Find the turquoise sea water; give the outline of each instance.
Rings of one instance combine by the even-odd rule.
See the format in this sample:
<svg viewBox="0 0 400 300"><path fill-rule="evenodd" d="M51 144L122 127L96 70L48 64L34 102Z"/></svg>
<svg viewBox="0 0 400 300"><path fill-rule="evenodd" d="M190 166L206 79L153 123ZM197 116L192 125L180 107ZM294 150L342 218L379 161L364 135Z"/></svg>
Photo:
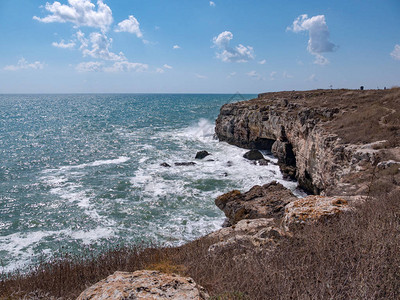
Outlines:
<svg viewBox="0 0 400 300"><path fill-rule="evenodd" d="M0 95L0 272L4 272L33 263L39 255L51 256L62 249L78 253L82 245L93 244L107 246L120 242L149 241L170 244L180 244L220 228L224 218L222 213L214 204L214 199L219 195L232 189L246 190L255 184L262 184L275 180L294 190L297 183L284 181L276 165L256 166L242 158L244 150L213 139L215 120L221 106L229 100L230 95L160 95L130 94L86 95ZM212 155L203 160L195 160L194 156L198 150L208 150ZM184 162L195 161L195 166L174 166L174 162ZM163 162L170 164L170 168L160 167ZM256 95L244 95L249 99Z"/></svg>

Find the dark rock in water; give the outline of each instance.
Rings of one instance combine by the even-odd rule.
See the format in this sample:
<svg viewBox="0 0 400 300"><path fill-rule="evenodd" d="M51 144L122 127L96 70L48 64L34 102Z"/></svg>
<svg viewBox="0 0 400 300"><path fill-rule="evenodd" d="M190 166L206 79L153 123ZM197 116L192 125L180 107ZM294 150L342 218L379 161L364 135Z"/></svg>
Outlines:
<svg viewBox="0 0 400 300"><path fill-rule="evenodd" d="M233 163L232 161L228 161L227 164L228 167L230 167L234 164Z"/></svg>
<svg viewBox="0 0 400 300"><path fill-rule="evenodd" d="M270 161L266 159L261 159L254 162L256 165L264 166L267 166L268 165Z"/></svg>
<svg viewBox="0 0 400 300"><path fill-rule="evenodd" d="M235 224L241 220L246 219L269 218L280 219L283 217L285 206L292 201L297 199L292 193L292 192L280 184L274 181L268 184L261 186L256 185L247 192L242 194L239 190L234 190L218 197L215 201L215 203L225 214L228 219L228 224Z"/></svg>
<svg viewBox="0 0 400 300"><path fill-rule="evenodd" d="M164 162L160 164L160 166L169 168L170 167L172 166L168 164L169 163Z"/></svg>
<svg viewBox="0 0 400 300"><path fill-rule="evenodd" d="M247 152L242 156L245 158L249 160L257 160L264 159L264 157L259 150L251 150Z"/></svg>
<svg viewBox="0 0 400 300"><path fill-rule="evenodd" d="M173 164L175 164L175 166L192 166L197 164L194 162L177 162Z"/></svg>
<svg viewBox="0 0 400 300"><path fill-rule="evenodd" d="M209 162L213 162L215 160L211 159L206 160Z"/></svg>
<svg viewBox="0 0 400 300"><path fill-rule="evenodd" d="M228 175L227 171L226 173L225 171L223 174L224 177L227 177Z"/></svg>
<svg viewBox="0 0 400 300"><path fill-rule="evenodd" d="M206 151L200 151L198 152L197 153L195 157L195 159L202 159L211 154Z"/></svg>

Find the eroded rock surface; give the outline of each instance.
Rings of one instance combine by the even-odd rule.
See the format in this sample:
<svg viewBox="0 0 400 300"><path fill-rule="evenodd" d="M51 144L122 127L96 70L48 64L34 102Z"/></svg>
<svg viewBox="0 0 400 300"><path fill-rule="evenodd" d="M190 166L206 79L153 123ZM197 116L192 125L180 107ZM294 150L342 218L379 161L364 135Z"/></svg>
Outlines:
<svg viewBox="0 0 400 300"><path fill-rule="evenodd" d="M108 299L112 300L143 299L151 300L174 299L186 300L189 299L195 300L210 299L207 293L202 287L198 285L190 277L183 277L173 274L166 274L156 271L142 270L131 273L127 272L116 272L105 279L95 284L84 291L80 294L77 300L102 300Z"/></svg>
<svg viewBox="0 0 400 300"><path fill-rule="evenodd" d="M281 238L287 235L287 233L277 225L275 219L271 218L261 218L257 219L244 219L238 222L237 224L230 227L223 228L208 235L208 237L215 239L217 242L209 247L209 252L213 254L218 254L225 251L228 249L233 249L237 252L244 252L247 250L253 251L255 249L259 249L260 247L273 249L277 244Z"/></svg>
<svg viewBox="0 0 400 300"><path fill-rule="evenodd" d="M352 195L367 194L369 190L368 183L376 165L381 161L400 161L400 88L385 91L325 90L269 93L259 95L257 99L242 102L226 104L221 108L216 124L216 134L219 139L243 148L269 150L276 156L283 172L297 179L301 187L312 194L335 195ZM384 181L393 188L399 187L400 173L397 169L394 180L383 172L377 175L381 178L388 176Z"/></svg>
<svg viewBox="0 0 400 300"><path fill-rule="evenodd" d="M271 218L280 218L283 216L285 207L289 202L297 199L290 190L287 189L282 185L275 181L261 186L256 185L247 192L242 194L239 190L235 190L220 196L215 200L215 204L223 211L228 219L228 226L235 224L241 220L246 219Z"/></svg>

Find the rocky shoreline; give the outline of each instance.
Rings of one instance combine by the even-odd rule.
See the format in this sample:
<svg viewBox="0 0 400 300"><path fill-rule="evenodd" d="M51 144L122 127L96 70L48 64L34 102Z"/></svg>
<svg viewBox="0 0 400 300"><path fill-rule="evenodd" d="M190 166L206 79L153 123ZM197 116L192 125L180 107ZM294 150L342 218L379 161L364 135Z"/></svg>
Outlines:
<svg viewBox="0 0 400 300"><path fill-rule="evenodd" d="M277 182L256 186L245 192L235 190L220 196L215 200L215 204L225 213L227 220L225 227L202 238L214 241L208 249L209 255L218 255L232 249L234 258L245 259L247 251L273 251L282 238L291 238L301 226L351 210L354 203L359 203L382 193L398 193L400 189L400 127L397 110L400 106L400 89L382 91L322 90L299 92L285 92L260 94L256 99L235 103L225 104L221 109L216 124L216 135L219 140L247 149L269 151L277 157L280 168L285 175L297 180L300 187L312 195L302 198L297 198L287 189ZM174 278L176 282L188 282L195 290L190 290L191 297L180 296L184 299L208 299L208 294L194 284L192 279ZM132 294L139 298L144 295L142 291L151 291L154 287L147 287L144 279ZM166 299L172 292L170 281L164 298L161 286L154 295L155 299ZM83 292L80 299L96 299L91 296ZM375 121L367 118L371 108L374 112ZM362 130L370 124L374 124L360 137ZM183 295L188 292L186 284ZM112 277L104 282L113 282ZM153 278L147 282L155 282Z"/></svg>

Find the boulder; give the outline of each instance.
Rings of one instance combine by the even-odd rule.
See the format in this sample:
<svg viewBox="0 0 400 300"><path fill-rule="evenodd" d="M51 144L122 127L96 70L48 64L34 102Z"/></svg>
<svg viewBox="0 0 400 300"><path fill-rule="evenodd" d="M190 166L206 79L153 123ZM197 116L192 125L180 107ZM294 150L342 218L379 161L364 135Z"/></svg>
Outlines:
<svg viewBox="0 0 400 300"><path fill-rule="evenodd" d="M175 299L194 299L198 300L203 299L209 299L209 296L202 286L197 285L190 277L183 277L173 274L166 274L158 271L142 270L131 273L129 272L116 272L105 279L88 288L80 294L77 300L87 300L91 299L96 300L110 299L114 300L131 299L146 299L150 300Z"/></svg>
<svg viewBox="0 0 400 300"><path fill-rule="evenodd" d="M195 159L202 159L206 157L207 156L211 155L211 154L204 150L202 151L197 152L196 157L195 155Z"/></svg>
<svg viewBox="0 0 400 300"><path fill-rule="evenodd" d="M192 166L197 164L194 162L177 162L173 164L175 164L175 166Z"/></svg>
<svg viewBox="0 0 400 300"><path fill-rule="evenodd" d="M283 216L285 207L288 203L297 199L290 190L287 189L282 185L274 181L270 183L260 186L257 185L253 187L247 192L242 194L239 190L234 190L220 196L215 200L215 204L223 211L228 219L227 225L233 225L243 219L272 218L280 219Z"/></svg>
<svg viewBox="0 0 400 300"><path fill-rule="evenodd" d="M251 150L247 152L242 156L245 158L249 160L257 160L264 159L264 157L260 151L258 150Z"/></svg>

